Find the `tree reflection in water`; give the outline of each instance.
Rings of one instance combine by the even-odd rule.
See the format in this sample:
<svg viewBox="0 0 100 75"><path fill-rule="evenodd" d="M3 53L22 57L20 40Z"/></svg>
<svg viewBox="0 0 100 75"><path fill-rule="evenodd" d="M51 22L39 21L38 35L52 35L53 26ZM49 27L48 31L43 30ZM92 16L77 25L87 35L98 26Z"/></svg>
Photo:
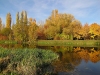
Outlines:
<svg viewBox="0 0 100 75"><path fill-rule="evenodd" d="M90 60L92 63L98 63L96 62L100 61L100 51L97 47L95 50L95 48L81 47L77 47L71 48L73 47L60 46L62 47L58 46L60 47L56 46L54 47L54 51L58 53L59 55L59 60L53 63L54 67L55 67L55 71L58 72L68 72L66 73L71 72L73 72L77 69L75 67L79 65L79 63L80 65L83 59L87 64Z"/></svg>

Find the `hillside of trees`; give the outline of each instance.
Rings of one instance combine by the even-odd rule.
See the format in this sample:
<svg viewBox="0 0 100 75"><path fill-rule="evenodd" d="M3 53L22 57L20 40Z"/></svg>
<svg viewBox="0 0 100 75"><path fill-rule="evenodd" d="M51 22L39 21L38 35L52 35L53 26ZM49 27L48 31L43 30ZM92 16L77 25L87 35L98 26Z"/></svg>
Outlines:
<svg viewBox="0 0 100 75"><path fill-rule="evenodd" d="M5 26L3 23L2 25L2 20L0 17L0 40L14 40L18 42L33 42L35 40L88 40L92 39L99 40L100 38L100 25L96 23L94 23L90 25L86 23L87 24L82 25L80 21L76 19L75 18L73 15L64 13L59 13L58 10L53 10L51 14L45 21L45 23L43 23L41 22L40 24L36 22L36 20L32 18L27 18L27 12L25 11L19 12L21 13L17 12L16 17L16 23L13 23L12 25L12 17L10 13L9 12L6 16L6 21Z"/></svg>

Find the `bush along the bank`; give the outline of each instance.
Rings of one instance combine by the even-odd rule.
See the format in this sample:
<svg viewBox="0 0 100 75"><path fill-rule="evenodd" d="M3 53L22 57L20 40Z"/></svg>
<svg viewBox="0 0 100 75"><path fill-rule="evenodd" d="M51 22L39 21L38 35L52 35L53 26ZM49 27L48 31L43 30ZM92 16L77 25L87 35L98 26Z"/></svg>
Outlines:
<svg viewBox="0 0 100 75"><path fill-rule="evenodd" d="M47 73L52 74L53 72L53 67L51 65L52 61L53 61L58 58L58 55L50 50L34 49L15 49L9 50L2 48L0 48L0 74L11 75L40 75L49 74Z"/></svg>

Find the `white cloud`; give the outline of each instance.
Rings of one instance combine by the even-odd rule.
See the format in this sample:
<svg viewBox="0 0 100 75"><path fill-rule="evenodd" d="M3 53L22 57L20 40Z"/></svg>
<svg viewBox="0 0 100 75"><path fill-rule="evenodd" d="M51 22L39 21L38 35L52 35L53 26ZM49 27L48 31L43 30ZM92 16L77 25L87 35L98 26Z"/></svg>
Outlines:
<svg viewBox="0 0 100 75"><path fill-rule="evenodd" d="M78 19L82 21L84 20L84 21L87 20L87 23L89 20L93 20L94 17L96 17L96 15L98 14L98 12L100 12L100 10L99 10L100 9L99 3L100 3L100 0L70 0L70 1L65 0L65 2L61 2L61 1L60 2L61 2L62 6L64 9L62 9L63 12L70 13L73 14ZM98 16L100 16L99 14ZM92 17L90 18L90 17ZM99 9L98 8L99 8ZM94 15L95 15L95 16Z"/></svg>
<svg viewBox="0 0 100 75"><path fill-rule="evenodd" d="M68 12L74 13L75 15L83 13L81 14L84 14L82 15L78 15L81 16L85 15L83 16L88 15L85 13L90 13L86 11L88 10L87 9L94 5L95 3L89 0L71 0L67 2L67 0L64 2L62 2L62 6L64 7L63 11Z"/></svg>
<svg viewBox="0 0 100 75"><path fill-rule="evenodd" d="M81 18L84 19L82 18L87 19L88 17L92 17L97 16L97 13L100 17L99 12L100 14L100 5L99 7L100 0L9 0L9 2L16 8L11 11L15 12L13 11L19 11L26 10L29 14L28 13L29 17L31 17L36 18L40 20L44 19L43 20L47 18L50 14L53 9L57 9L60 11L58 12L65 13L69 13L73 15L80 20Z"/></svg>

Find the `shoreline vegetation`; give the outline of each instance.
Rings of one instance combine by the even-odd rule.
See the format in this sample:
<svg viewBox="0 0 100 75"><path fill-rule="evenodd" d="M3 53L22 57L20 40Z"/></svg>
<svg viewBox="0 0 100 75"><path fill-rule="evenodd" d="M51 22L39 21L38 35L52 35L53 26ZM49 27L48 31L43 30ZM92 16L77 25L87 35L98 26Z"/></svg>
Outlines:
<svg viewBox="0 0 100 75"><path fill-rule="evenodd" d="M38 42L37 40L37 45L42 46L83 46L81 47L85 46L89 46L87 47L91 46L89 47L96 46L100 46L100 40L39 40Z"/></svg>
<svg viewBox="0 0 100 75"><path fill-rule="evenodd" d="M47 74L52 75L53 73L53 68L51 68L51 71L49 70L52 65L51 66L52 61L56 60L58 59L58 55L52 51L51 50L35 49L8 49L0 48L0 75L4 74L7 75L43 75Z"/></svg>

